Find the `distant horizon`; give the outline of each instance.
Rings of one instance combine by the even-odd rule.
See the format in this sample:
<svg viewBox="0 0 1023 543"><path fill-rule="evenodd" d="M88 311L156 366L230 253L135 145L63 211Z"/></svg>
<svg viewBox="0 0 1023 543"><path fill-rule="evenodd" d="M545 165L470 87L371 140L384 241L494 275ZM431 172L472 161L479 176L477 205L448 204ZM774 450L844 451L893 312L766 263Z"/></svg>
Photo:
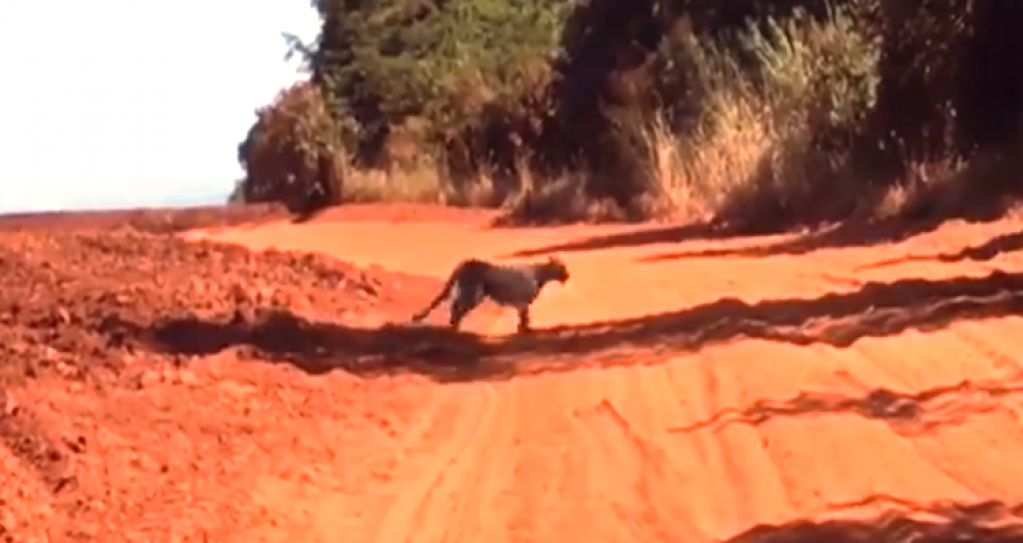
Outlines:
<svg viewBox="0 0 1023 543"><path fill-rule="evenodd" d="M123 199L109 199L105 202L90 202L86 201L59 206L9 206L0 201L0 215L11 215L45 213L83 212L119 210L142 208L175 208L216 206L226 204L234 187L233 182L229 189L212 189L182 192L164 196Z"/></svg>
<svg viewBox="0 0 1023 543"><path fill-rule="evenodd" d="M89 213L154 209L180 209L228 206L227 197L221 200L187 201L156 203L113 205L98 207L90 207L86 206L80 207L50 208L16 209L0 209L0 217L35 215Z"/></svg>

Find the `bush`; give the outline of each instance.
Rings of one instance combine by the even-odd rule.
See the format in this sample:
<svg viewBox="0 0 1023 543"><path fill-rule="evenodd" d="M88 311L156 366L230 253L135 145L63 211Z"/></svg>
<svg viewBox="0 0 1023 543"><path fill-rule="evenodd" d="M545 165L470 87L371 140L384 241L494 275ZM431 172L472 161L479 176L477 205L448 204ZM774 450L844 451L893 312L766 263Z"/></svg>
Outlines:
<svg viewBox="0 0 1023 543"><path fill-rule="evenodd" d="M247 174L241 185L241 197L247 203L282 202L294 211L303 212L339 202L346 171L346 156L343 133L340 126L328 111L320 89L310 83L302 82L280 92L272 104L257 111L257 121L250 130L247 138L239 146L238 157Z"/></svg>
<svg viewBox="0 0 1023 543"><path fill-rule="evenodd" d="M1013 64L1023 53L1023 36L1014 30L1023 20L1023 7L997 0L910 0L884 3L874 0L735 1L722 8L710 0L589 0L584 2L472 0L321 0L316 3L324 24L315 45L290 44L306 54L311 81L288 90L260 114L239 154L247 173L242 192L245 201L287 200L319 195L317 202L405 200L508 208L508 221L526 223L589 220L639 220L667 216L716 221L754 230L780 230L799 224L936 209L934 191L958 182L951 194L964 195L963 184L997 168L971 164L978 149L991 159L1018 139L1017 123L1023 104L1023 78ZM1002 175L998 191L1014 185Z"/></svg>
<svg viewBox="0 0 1023 543"><path fill-rule="evenodd" d="M858 192L847 176L853 139L863 119L875 102L880 45L876 35L859 23L873 8L872 0L859 0L827 11L820 20L797 8L788 17L747 23L736 32L714 37L708 31L697 35L683 18L658 41L656 58L649 62L655 83L650 86L659 96L652 114L644 114L640 105L631 112L612 112L611 129L632 165L615 170L616 177L606 183L627 188L625 197L615 197L612 191L594 191L593 176L576 176L578 187L548 192L549 197L560 201L543 206L535 198L521 200L529 204L514 211L524 219L539 208L568 208L568 201L603 192L607 205L597 206L600 218L644 218L681 214L694 218L774 226L828 212L820 206L822 193L846 208L855 204ZM834 198L841 192L845 201Z"/></svg>
<svg viewBox="0 0 1023 543"><path fill-rule="evenodd" d="M1023 55L1023 4L993 0L910 0L884 4L877 21L882 37L881 80L877 106L871 111L858 158L862 176L892 192L907 194L906 211L916 216L961 215L1004 207L1008 197L1017 197L1021 185L1012 171L1016 169L1021 141L1020 121L1023 110L1023 74L1017 67Z"/></svg>
<svg viewBox="0 0 1023 543"><path fill-rule="evenodd" d="M686 78L701 98L694 124L677 139L662 135L655 141L679 147L660 154L675 157L661 168L667 186L681 188L689 208L718 219L757 229L786 226L796 221L810 221L832 217L838 208L847 213L859 203L859 186L850 176L852 145L861 123L876 101L880 44L875 35L859 24L858 14L871 11L873 0L859 0L831 10L823 20L815 20L798 9L792 17L782 20L768 19L762 24L749 24L738 36L736 54L709 39L690 36L674 48L674 65L688 72Z"/></svg>

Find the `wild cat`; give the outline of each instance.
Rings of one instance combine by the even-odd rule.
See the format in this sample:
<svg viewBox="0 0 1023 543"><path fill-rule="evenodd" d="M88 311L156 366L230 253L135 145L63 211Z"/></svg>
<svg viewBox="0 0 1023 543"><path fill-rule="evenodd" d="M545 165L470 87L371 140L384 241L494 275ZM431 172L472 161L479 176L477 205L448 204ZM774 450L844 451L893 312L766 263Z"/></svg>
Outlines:
<svg viewBox="0 0 1023 543"><path fill-rule="evenodd" d="M488 297L500 306L515 308L518 314L518 333L530 332L530 307L536 300L545 285L554 280L564 285L571 276L566 264L559 258L553 256L542 262L516 265L501 265L477 258L470 258L460 261L451 273L439 294L426 308L412 317L412 322L420 322L445 300L451 299L450 310L450 325L457 330L463 319Z"/></svg>

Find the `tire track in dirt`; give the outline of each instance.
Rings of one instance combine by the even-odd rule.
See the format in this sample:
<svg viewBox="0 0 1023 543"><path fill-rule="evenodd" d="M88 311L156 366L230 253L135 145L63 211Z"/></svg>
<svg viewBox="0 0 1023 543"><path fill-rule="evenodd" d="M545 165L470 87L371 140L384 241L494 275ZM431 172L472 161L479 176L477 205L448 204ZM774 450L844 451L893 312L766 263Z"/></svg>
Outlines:
<svg viewBox="0 0 1023 543"><path fill-rule="evenodd" d="M700 540L700 534L693 529L688 514L673 495L681 488L682 477L676 472L664 450L638 433L624 416L605 398L593 407L577 412L583 431L579 442L590 452L592 477L601 482L603 498L621 530L621 537L647 541ZM615 473L614 477L607 477L606 473Z"/></svg>
<svg viewBox="0 0 1023 543"><path fill-rule="evenodd" d="M431 449L417 455L421 466L417 473L401 484L393 497L394 501L380 521L373 537L377 541L439 541L452 540L448 531L463 528L468 516L465 509L470 503L478 505L478 501L458 501L459 491L478 496L479 488L473 488L472 474L467 473L470 469L479 468L487 447L486 439L499 424L505 398L495 392L491 386L462 387L452 396L462 401L451 422L443 419L450 427L446 435L431 435L425 439ZM437 515L437 509L445 513Z"/></svg>
<svg viewBox="0 0 1023 543"><path fill-rule="evenodd" d="M911 440L921 457L947 477L981 497L1006 499L1016 497L1019 491L1013 482L1006 486L1006 481L1018 481L1017 477L1023 477L1023 466L1012 460L1023 447L1023 428L1017 424L1006 402L1019 404L1023 396L1023 375L1018 368L1009 368L1007 359L973 335L968 328L956 325L940 339L916 334L905 334L900 343L900 353L918 353L915 359L920 360L924 352L931 353L930 363L910 363L911 357L897 357L889 351L888 355L874 357L874 363L884 366L905 388L925 390L964 384L960 389L949 393L942 403L928 406L933 413L939 413L946 421L931 432L912 436Z"/></svg>
<svg viewBox="0 0 1023 543"><path fill-rule="evenodd" d="M325 443L331 453L330 463L321 466L314 458L305 461L324 468L317 472L311 487L305 478L263 466L254 468L265 473L254 486L253 494L260 507L271 513L268 527L261 524L250 528L251 538L265 538L268 530L281 534L274 541L293 541L298 533L304 541L334 541L339 531L347 533L363 529L366 524L377 524L391 498L399 492L391 488L402 484L402 467L408 468L407 459L432 453L431 445L437 441L445 442L453 428L454 417L462 408L451 398L432 390L417 407L416 416L410 423L391 427L391 432L401 432L388 450L367 454L362 462L354 462L351 442L336 445ZM348 427L340 427L329 434L340 437L351 433ZM296 503L309 503L308 509L296 508ZM351 508L351 502L361 503L361 508ZM249 536L240 533L239 541L246 541ZM301 457L295 464L301 465Z"/></svg>
<svg viewBox="0 0 1023 543"><path fill-rule="evenodd" d="M537 380L518 380L508 383L508 392L516 397L520 408L509 451L515 457L513 470L514 478L504 492L503 503L507 505L507 541L523 542L554 540L575 527L580 538L587 538L593 531L592 526L581 526L571 519L586 518L597 524L601 521L592 509L593 481L589 474L587 451L577 445L575 422L569 411L570 399L566 398L565 376L548 376ZM576 382L578 394L586 387L585 383ZM495 538L501 541L500 530L491 528ZM564 499L571 495L575 499Z"/></svg>
<svg viewBox="0 0 1023 543"><path fill-rule="evenodd" d="M417 438L406 439L407 452L399 456L409 461L393 477L394 489L388 493L388 503L382 503L369 532L374 533L376 541L500 541L504 522L492 515L505 509L502 502L514 495L517 460L516 453L518 417L521 410L515 388L505 384L454 385L436 390L435 395L444 406L440 411L422 418L431 420L430 430ZM506 324L507 316L492 313L466 323L485 335L495 333Z"/></svg>

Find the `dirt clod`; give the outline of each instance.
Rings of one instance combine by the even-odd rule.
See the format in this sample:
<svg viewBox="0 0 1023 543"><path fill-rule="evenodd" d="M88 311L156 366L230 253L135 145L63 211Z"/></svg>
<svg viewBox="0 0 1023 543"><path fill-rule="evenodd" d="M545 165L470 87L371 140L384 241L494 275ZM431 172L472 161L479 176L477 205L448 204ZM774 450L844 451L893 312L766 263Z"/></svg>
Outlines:
<svg viewBox="0 0 1023 543"><path fill-rule="evenodd" d="M229 244L194 242L127 229L83 231L35 228L0 233L0 449L9 453L16 465L0 467L0 477L8 484L7 470L18 469L41 486L36 505L5 512L0 535L48 532L56 540L76 540L83 532L105 540L142 505L156 513L170 494L157 490L161 484L180 484L188 471L213 469L216 460L241 445L222 428L208 427L200 419L160 431L159 413L130 413L131 395L142 393L177 399L181 405L233 411L229 400L215 394L198 403L183 390L214 386L207 368L189 369L205 360L234 359L301 362L309 336L295 331L315 326L353 327L372 337L362 318L369 313L407 313L390 285L399 283L428 291L436 287L434 280L376 270L371 272L319 255L272 251L257 253ZM134 451L125 466L117 467L121 439L109 432L150 432L158 430L148 442L151 448ZM351 364L344 353L320 353L322 371ZM87 410L93 422L81 428L67 427L76 410ZM51 508L52 515L44 531L30 512L38 507ZM196 531L224 527L222 516L194 522ZM109 402L107 418L95 411L96 401ZM108 509L113 494L121 495L117 511ZM214 445L193 436L215 433ZM144 482L141 472L158 482ZM174 530L170 520L160 530ZM165 497L152 503L154 492Z"/></svg>

